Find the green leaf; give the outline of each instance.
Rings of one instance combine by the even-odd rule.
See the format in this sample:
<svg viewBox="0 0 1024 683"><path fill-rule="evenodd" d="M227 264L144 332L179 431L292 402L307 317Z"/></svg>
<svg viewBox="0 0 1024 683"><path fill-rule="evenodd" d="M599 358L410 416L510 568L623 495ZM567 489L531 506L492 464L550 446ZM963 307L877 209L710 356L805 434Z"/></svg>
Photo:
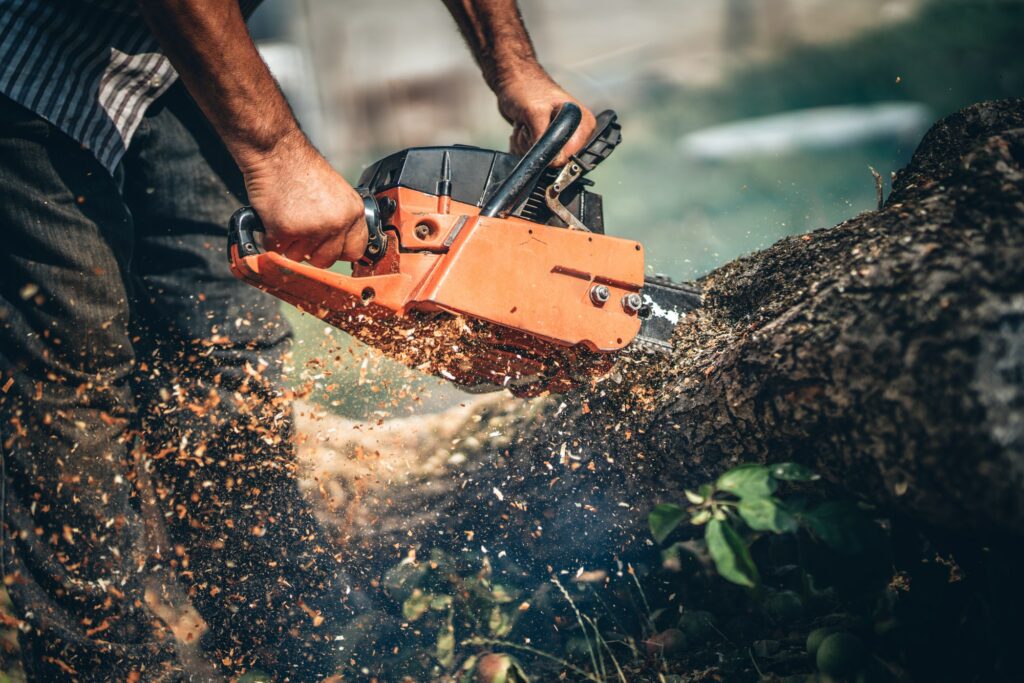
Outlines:
<svg viewBox="0 0 1024 683"><path fill-rule="evenodd" d="M652 535L658 543L662 543L687 515L686 510L678 505L666 503L656 505L649 515L648 521Z"/></svg>
<svg viewBox="0 0 1024 683"><path fill-rule="evenodd" d="M800 517L812 534L834 550L847 554L862 554L882 543L882 534L878 526L853 503L848 501L828 501L813 507L802 513Z"/></svg>
<svg viewBox="0 0 1024 683"><path fill-rule="evenodd" d="M783 507L779 501L774 498L755 498L741 500L738 506L739 514L751 529L759 531L771 531L777 533L787 533L796 531L798 527L798 519Z"/></svg>
<svg viewBox="0 0 1024 683"><path fill-rule="evenodd" d="M404 561L388 570L384 577L384 586L390 596L397 601L403 601L408 598L416 587L423 579L429 571L425 564L415 564Z"/></svg>
<svg viewBox="0 0 1024 683"><path fill-rule="evenodd" d="M702 525L706 523L711 519L712 515L712 511L708 509L704 509L699 511L692 516L690 521L694 525Z"/></svg>
<svg viewBox="0 0 1024 683"><path fill-rule="evenodd" d="M712 520L706 527L705 537L710 555L715 563L718 573L725 579L736 584L752 588L756 587L759 583L759 576L748 549L742 539L727 521Z"/></svg>
<svg viewBox="0 0 1024 683"><path fill-rule="evenodd" d="M447 623L442 626L438 634L435 651L435 656L441 665L447 668L454 662L455 638L454 629L450 615Z"/></svg>
<svg viewBox="0 0 1024 683"><path fill-rule="evenodd" d="M431 605L433 596L417 589L403 602L403 616L410 622L415 621L428 611Z"/></svg>
<svg viewBox="0 0 1024 683"><path fill-rule="evenodd" d="M270 683L274 678L272 675L255 669L248 672L237 679L238 683ZM0 673L0 683L10 683L11 680L6 673Z"/></svg>
<svg viewBox="0 0 1024 683"><path fill-rule="evenodd" d="M772 478L768 468L764 465L748 464L734 468L721 475L715 483L718 489L732 493L741 498L762 498L770 496L776 488L776 482Z"/></svg>
<svg viewBox="0 0 1024 683"><path fill-rule="evenodd" d="M459 670L458 678L457 679L458 683L473 683L475 679L474 671L479 657L476 655L470 655L463 663Z"/></svg>
<svg viewBox="0 0 1024 683"><path fill-rule="evenodd" d="M770 472L773 477L778 480L789 481L799 481L803 482L819 480L820 476L802 465L792 462L776 463L770 466Z"/></svg>
<svg viewBox="0 0 1024 683"><path fill-rule="evenodd" d="M499 584L493 584L491 588L491 596L495 603L503 604L511 602L517 598L520 592L508 588Z"/></svg>
<svg viewBox="0 0 1024 683"><path fill-rule="evenodd" d="M496 605L491 611L488 621L488 628L492 637L501 638L507 635L512 629L514 625L514 621L508 613Z"/></svg>
<svg viewBox="0 0 1024 683"><path fill-rule="evenodd" d="M451 596L447 595L436 595L431 598L429 605L431 610L439 611L443 611L450 608L452 605L453 600Z"/></svg>
<svg viewBox="0 0 1024 683"><path fill-rule="evenodd" d="M685 496L690 503L695 505L699 505L705 502L706 498L694 492L689 490L684 491Z"/></svg>

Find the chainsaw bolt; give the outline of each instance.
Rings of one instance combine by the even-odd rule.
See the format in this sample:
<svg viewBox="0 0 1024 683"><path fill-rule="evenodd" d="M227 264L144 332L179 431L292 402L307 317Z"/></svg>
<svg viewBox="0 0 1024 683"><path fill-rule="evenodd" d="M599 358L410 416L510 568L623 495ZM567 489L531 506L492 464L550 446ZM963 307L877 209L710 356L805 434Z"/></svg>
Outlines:
<svg viewBox="0 0 1024 683"><path fill-rule="evenodd" d="M630 293L623 296L621 301L624 311L628 314L632 315L638 313L642 307L644 301L639 293Z"/></svg>
<svg viewBox="0 0 1024 683"><path fill-rule="evenodd" d="M610 298L610 291L608 287L604 285L593 285L590 290L590 299L595 306L603 306Z"/></svg>
<svg viewBox="0 0 1024 683"><path fill-rule="evenodd" d="M428 238L431 233L431 229L429 225L422 223L415 226L415 234L418 239L424 240Z"/></svg>

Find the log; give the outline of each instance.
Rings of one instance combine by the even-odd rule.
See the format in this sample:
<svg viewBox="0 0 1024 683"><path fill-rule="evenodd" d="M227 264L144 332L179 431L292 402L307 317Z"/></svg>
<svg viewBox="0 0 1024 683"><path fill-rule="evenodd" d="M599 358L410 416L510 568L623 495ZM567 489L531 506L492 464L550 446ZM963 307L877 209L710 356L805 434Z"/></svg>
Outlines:
<svg viewBox="0 0 1024 683"><path fill-rule="evenodd" d="M677 325L674 352L668 357L624 354L608 377L568 394L527 401L494 395L450 413L361 427L303 406L299 419L310 488L334 504L322 508L343 541L369 561L389 563L417 549L482 547L525 565L571 567L604 560L647 542L646 515L657 501L682 501L682 492L741 462L799 461L860 498L941 529L976 534L1024 532L1024 99L977 104L938 122L924 138L909 165L894 177L892 193L880 210L863 213L835 227L784 239L769 248L727 264L692 284L704 303Z"/></svg>

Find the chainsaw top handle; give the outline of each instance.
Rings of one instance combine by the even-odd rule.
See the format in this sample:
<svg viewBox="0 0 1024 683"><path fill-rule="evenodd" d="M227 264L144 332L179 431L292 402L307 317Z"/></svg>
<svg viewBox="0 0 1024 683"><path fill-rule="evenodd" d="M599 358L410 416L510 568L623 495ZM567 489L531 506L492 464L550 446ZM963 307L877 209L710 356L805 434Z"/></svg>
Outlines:
<svg viewBox="0 0 1024 683"><path fill-rule="evenodd" d="M239 257L255 255L261 253L262 249L255 237L255 233L265 233L265 228L259 216L251 206L245 206L236 211L230 219L228 241L228 260L231 261L231 247L237 244ZM364 215L368 231L368 243L362 260L369 262L376 262L385 253L388 238L382 227L379 207L375 198L367 190L359 190L364 206Z"/></svg>
<svg viewBox="0 0 1024 683"><path fill-rule="evenodd" d="M582 119L582 113L579 107L571 102L565 102L546 130L515 166L508 177L498 186L483 205L479 215L486 217L495 217L506 213L514 207L516 201L525 190L533 185L554 159L578 128Z"/></svg>

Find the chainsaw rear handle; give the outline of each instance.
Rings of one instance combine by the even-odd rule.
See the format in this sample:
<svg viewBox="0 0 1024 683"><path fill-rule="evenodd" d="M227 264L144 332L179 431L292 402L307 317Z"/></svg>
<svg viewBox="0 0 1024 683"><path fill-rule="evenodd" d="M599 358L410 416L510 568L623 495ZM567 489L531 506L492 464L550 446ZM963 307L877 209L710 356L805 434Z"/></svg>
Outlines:
<svg viewBox="0 0 1024 683"><path fill-rule="evenodd" d="M237 244L239 257L245 257L261 253L262 249L254 233L265 233L265 228L259 216L251 206L246 206L237 210L232 216L229 223L228 248L228 261L232 260L232 246ZM359 192L364 203L364 215L368 231L368 243L363 257L363 261L376 262L385 252L389 240L381 225L381 213L375 198L367 190L360 188Z"/></svg>
<svg viewBox="0 0 1024 683"><path fill-rule="evenodd" d="M504 214L513 208L516 201L525 189L532 186L576 131L582 121L582 113L579 107L571 102L565 102L546 130L516 165L508 177L498 186L485 203L480 212L481 216L494 217Z"/></svg>

